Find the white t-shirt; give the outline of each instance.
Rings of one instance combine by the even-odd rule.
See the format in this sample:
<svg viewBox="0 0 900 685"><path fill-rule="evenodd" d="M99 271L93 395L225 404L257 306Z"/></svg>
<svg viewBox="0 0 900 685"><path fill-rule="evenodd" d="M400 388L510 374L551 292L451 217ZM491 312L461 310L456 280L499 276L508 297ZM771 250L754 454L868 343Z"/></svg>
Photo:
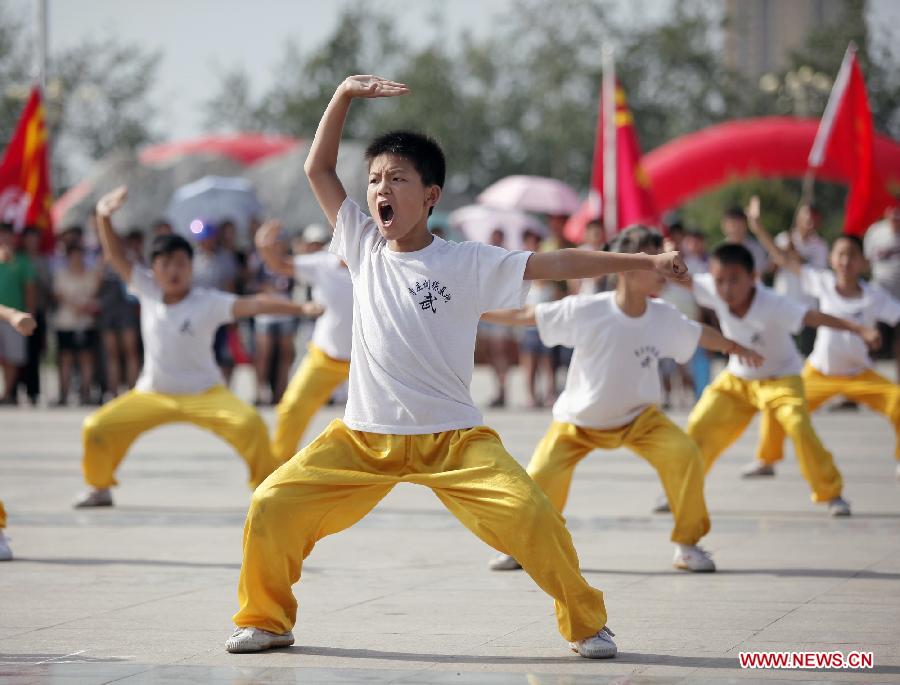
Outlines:
<svg viewBox="0 0 900 685"><path fill-rule="evenodd" d="M730 339L761 354L766 359L761 367L755 368L746 365L735 355L730 356L727 370L734 375L748 380L775 378L800 374L802 361L792 337L802 329L803 320L810 307L802 303L776 293L757 281L751 306L745 315L739 318L731 313L729 307L717 294L712 274L702 274L693 277L693 290L699 304L714 310L717 315L723 334Z"/></svg>
<svg viewBox="0 0 900 685"><path fill-rule="evenodd" d="M873 281L888 291L895 297L900 297L900 233L894 230L890 221L884 220L872 225L865 234L864 241L864 249L866 258L871 262Z"/></svg>
<svg viewBox="0 0 900 685"><path fill-rule="evenodd" d="M473 403L469 389L474 365L475 334L480 315L489 310L522 307L530 284L522 279L531 252L513 252L476 242L450 243L435 236L429 246L414 252L396 252L389 249L374 221L347 197L339 211L330 250L342 257L349 267L353 284L353 336L348 399L344 421L351 429L375 433L413 435L469 428L483 423L482 415Z"/></svg>
<svg viewBox="0 0 900 685"><path fill-rule="evenodd" d="M349 270L341 262L341 258L334 254L325 251L293 257L296 278L313 284L312 298L326 309L324 314L316 320L311 342L333 359L349 360L351 355L353 304L353 288Z"/></svg>
<svg viewBox="0 0 900 685"><path fill-rule="evenodd" d="M78 307L88 305L96 296L99 284L99 278L97 272L92 270L86 270L79 274L74 272L67 268L62 268L55 274L53 285L54 292L61 300L54 318L54 323L57 330L62 331L85 331L95 327L96 317L92 314L79 310Z"/></svg>
<svg viewBox="0 0 900 685"><path fill-rule="evenodd" d="M900 320L900 303L881 287L860 282L863 296L856 298L846 298L837 293L836 286L836 276L832 271L817 269L806 266L801 270L801 280L805 292L819 300L819 310L827 314L856 322L868 327L874 327L878 320L893 326ZM821 326L818 330L813 350L808 359L814 368L824 374L834 376L855 376L872 366L866 345L860 337L854 333Z"/></svg>
<svg viewBox="0 0 900 685"><path fill-rule="evenodd" d="M129 291L137 297L141 306L141 330L144 346L144 365L136 385L138 391L172 394L197 394L224 382L221 372L216 363L212 350L215 333L219 326L234 320L233 309L236 298L234 294L193 286L187 296L177 303L170 305L164 304L162 293L148 269L133 265Z"/></svg>
<svg viewBox="0 0 900 685"><path fill-rule="evenodd" d="M658 366L660 358L673 358L678 364L687 362L696 350L702 329L699 324L688 319L672 306L660 300L648 300L647 309L641 317L629 317L617 306L615 291L592 295L578 295L535 306L536 319L541 340L547 346L564 345L574 348L564 390L553 406L553 419L587 428L605 429L623 426L631 422L649 406L661 402L661 385Z"/></svg>

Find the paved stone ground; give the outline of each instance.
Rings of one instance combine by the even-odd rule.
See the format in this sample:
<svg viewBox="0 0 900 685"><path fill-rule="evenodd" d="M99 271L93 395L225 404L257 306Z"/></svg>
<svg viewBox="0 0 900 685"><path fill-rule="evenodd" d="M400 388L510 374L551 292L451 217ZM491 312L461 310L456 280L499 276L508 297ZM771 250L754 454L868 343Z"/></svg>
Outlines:
<svg viewBox="0 0 900 685"><path fill-rule="evenodd" d="M241 527L248 498L242 462L214 437L188 426L168 426L140 439L121 469L116 509L82 512L68 506L81 487L79 430L84 410L0 410L0 493L10 514L9 531L18 560L0 566L0 683L338 683L548 683L900 682L900 483L894 478L893 434L885 419L867 412L819 413L814 421L842 467L855 516L837 521L809 501L807 488L791 457L772 481L746 482L736 476L751 454L757 424L722 458L706 484L714 529L704 542L715 554L719 573L693 576L670 568L669 517L648 513L659 489L652 469L626 450L592 454L579 468L566 514L588 579L604 591L621 654L613 661L593 662L572 655L556 632L551 603L523 573L492 574L485 566L492 552L454 520L426 488L398 486L361 525L318 544L296 589L302 607L295 648L260 655L230 656L221 646L230 633L240 559ZM875 652L873 671L740 671L737 653L748 650L862 650ZM549 413L512 410L486 414L513 454L524 463L549 421ZM340 412L332 409L317 417L311 434ZM484 378L479 376L476 396L488 396Z"/></svg>

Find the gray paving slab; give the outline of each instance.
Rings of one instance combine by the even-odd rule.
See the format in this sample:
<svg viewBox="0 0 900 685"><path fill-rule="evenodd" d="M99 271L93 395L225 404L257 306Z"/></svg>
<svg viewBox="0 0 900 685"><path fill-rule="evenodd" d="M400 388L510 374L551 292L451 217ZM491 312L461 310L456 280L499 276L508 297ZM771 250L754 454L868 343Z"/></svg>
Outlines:
<svg viewBox="0 0 900 685"><path fill-rule="evenodd" d="M259 655L237 656L223 652L235 607L242 524L249 496L242 462L216 437L188 426L168 426L139 439L121 469L115 509L72 511L70 501L82 488L79 463L81 410L0 410L0 497L5 502L17 561L0 565L0 680L1 684L60 683L521 683L525 685L600 683L900 682L900 483L894 478L893 433L885 419L868 412L816 414L815 423L842 468L855 516L846 520L830 519L822 506L812 504L791 452L776 478L754 482L738 479L738 470L753 454L756 424L721 458L706 483L713 530L703 543L714 552L720 571L711 575L690 575L671 569L670 517L648 513L660 487L648 464L624 450L592 454L579 467L566 513L587 579L604 591L621 654L613 661L591 662L570 653L556 631L551 601L522 573L492 574L485 566L493 552L465 530L427 489L400 485L355 528L322 541L312 553L296 591L301 607L296 647ZM749 651L873 651L874 670L740 670L737 653ZM525 463L549 421L549 413L515 409L486 413L515 457ZM315 419L310 436L340 412L331 408ZM488 380L477 376L476 398L489 397Z"/></svg>

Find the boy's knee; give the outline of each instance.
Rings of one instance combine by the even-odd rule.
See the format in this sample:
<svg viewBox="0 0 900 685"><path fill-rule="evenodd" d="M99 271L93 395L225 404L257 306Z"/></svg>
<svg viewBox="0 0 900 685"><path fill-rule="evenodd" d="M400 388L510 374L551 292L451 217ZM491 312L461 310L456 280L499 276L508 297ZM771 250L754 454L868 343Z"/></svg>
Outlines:
<svg viewBox="0 0 900 685"><path fill-rule="evenodd" d="M87 440L91 440L97 437L102 422L98 418L98 412L94 412L85 418L83 422L82 431L83 437Z"/></svg>

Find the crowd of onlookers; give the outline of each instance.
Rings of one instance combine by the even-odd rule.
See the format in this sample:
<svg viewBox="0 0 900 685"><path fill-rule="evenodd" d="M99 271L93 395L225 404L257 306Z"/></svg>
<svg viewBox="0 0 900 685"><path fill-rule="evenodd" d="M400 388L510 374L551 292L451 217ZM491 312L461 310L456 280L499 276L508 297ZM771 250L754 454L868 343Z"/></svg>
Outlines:
<svg viewBox="0 0 900 685"><path fill-rule="evenodd" d="M41 232L31 227L16 235L9 225L0 224L0 304L33 312L38 324L37 333L26 340L0 322L0 362L3 368L4 405L26 401L64 406L75 400L84 405L99 404L134 386L141 367L140 313L138 304L112 269L102 262L94 228L71 226L58 235L53 255L41 253ZM234 222L224 221L216 225L201 222L191 230L195 241L194 284L241 294L263 293L286 298L310 299L311 286L269 271L251 247L253 227L241 242ZM277 402L285 389L296 354L298 330L313 323L285 315L263 315L245 324L223 326L215 336L214 353L227 381L237 364L252 364L255 371L257 405ZM544 345L535 329L514 330L504 326L481 323L476 358L492 368L497 384L491 407L506 406L509 370L518 364L522 368L529 407L552 405L563 382L561 370L568 366L569 349ZM865 234L865 250L876 282L900 298L900 207L894 207ZM765 251L750 234L746 217L740 208L728 209L720 224L725 241L744 244L754 256L758 273L782 293L805 298L795 275L774 271ZM812 266L827 268L829 248L819 231L820 212L813 205L800 206L793 227L776 235L781 248L791 248ZM710 358L701 349L689 363L680 366L667 359L661 365L666 404L691 404L710 380ZM666 228L666 249L679 249L692 273L707 271L707 235L673 220ZM558 299L568 294L591 294L614 288L613 278L567 282L533 282L527 301L533 304ZM566 217L549 217L547 236L526 230L521 239L525 248L536 252L574 246L564 236ZM313 224L280 244L285 253L309 253L327 248L331 230ZM659 294L689 318L716 325L712 313L699 307L689 290L670 284ZM146 232L132 229L124 238L133 262L146 264L146 248L152 238L174 230L161 219ZM602 250L608 239L599 221L587 224L580 249ZM48 359L57 361L58 391L50 398L41 386L41 362ZM899 360L900 337L885 329L885 353ZM797 341L804 354L811 350L815 333L808 329ZM502 225L490 236L493 244L509 248Z"/></svg>

